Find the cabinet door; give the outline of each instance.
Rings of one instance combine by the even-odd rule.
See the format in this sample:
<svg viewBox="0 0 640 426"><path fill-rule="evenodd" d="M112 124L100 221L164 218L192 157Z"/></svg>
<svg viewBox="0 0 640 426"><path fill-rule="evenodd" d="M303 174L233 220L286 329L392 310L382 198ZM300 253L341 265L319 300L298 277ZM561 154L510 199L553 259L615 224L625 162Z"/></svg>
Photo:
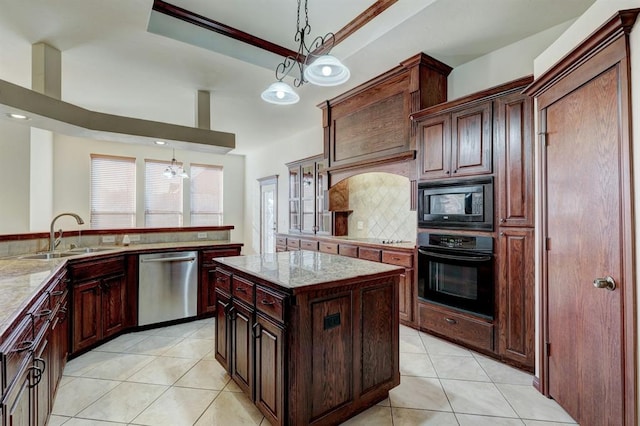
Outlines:
<svg viewBox="0 0 640 426"><path fill-rule="evenodd" d="M300 232L301 228L300 219L300 197L301 193L300 184L301 179L300 176L301 170L300 165L289 167L289 228L290 232Z"/></svg>
<svg viewBox="0 0 640 426"><path fill-rule="evenodd" d="M255 402L258 407L271 423L275 425L280 425L284 424L283 412L284 408L284 358L283 347L284 329L259 315L256 317L255 334L255 364L256 368L255 377Z"/></svg>
<svg viewBox="0 0 640 426"><path fill-rule="evenodd" d="M300 231L304 233L316 233L315 214L316 193L315 184L315 162L310 162L302 165L301 168L301 226Z"/></svg>
<svg viewBox="0 0 640 426"><path fill-rule="evenodd" d="M124 328L125 314L125 279L124 275L118 275L112 277L104 278L101 283L102 293L102 297L101 301L102 305L102 316L103 338L110 336L120 331Z"/></svg>
<svg viewBox="0 0 640 426"><path fill-rule="evenodd" d="M413 323L413 315L414 293L413 289L414 285L414 269L408 269L400 276L399 287L399 317L401 322L408 323Z"/></svg>
<svg viewBox="0 0 640 426"><path fill-rule="evenodd" d="M420 179L436 179L450 177L451 157L451 115L447 113L434 116L419 123L418 132L418 136L420 151Z"/></svg>
<svg viewBox="0 0 640 426"><path fill-rule="evenodd" d="M210 266L204 265L201 270L201 285L199 309L199 314L213 313L216 308L216 295L215 291L216 275L216 270L215 266Z"/></svg>
<svg viewBox="0 0 640 426"><path fill-rule="evenodd" d="M26 365L21 371L12 387L4 397L2 405L2 410L5 417L5 426L33 426L35 423L34 400L34 394L30 387L32 370Z"/></svg>
<svg viewBox="0 0 640 426"><path fill-rule="evenodd" d="M253 341L252 337L253 315L253 310L233 299L230 322L231 326L232 340L231 346L232 350L231 375L240 388L244 390L250 398L253 398Z"/></svg>
<svg viewBox="0 0 640 426"><path fill-rule="evenodd" d="M332 215L329 209L329 201L328 197L329 183L328 175L326 171L326 160L316 162L316 232L317 234L330 234L332 229Z"/></svg>
<svg viewBox="0 0 640 426"><path fill-rule="evenodd" d="M492 173L492 120L492 102L490 101L479 105L455 112L451 114L451 171L450 176L454 177Z"/></svg>
<svg viewBox="0 0 640 426"><path fill-rule="evenodd" d="M50 410L51 397L50 388L51 345L49 339L50 334L47 332L36 349L33 365L32 385L34 394L34 414L35 420L34 425L43 426L46 424Z"/></svg>
<svg viewBox="0 0 640 426"><path fill-rule="evenodd" d="M215 359L224 367L226 371L230 371L229 357L231 340L230 340L228 316L228 312L231 307L229 297L220 292L216 291L216 312L215 319L216 328L215 339Z"/></svg>
<svg viewBox="0 0 640 426"><path fill-rule="evenodd" d="M519 93L515 93L496 99L496 116L495 145L498 167L498 175L496 191L498 198L498 216L499 226L534 227L534 207L533 156L534 152L533 139L533 99Z"/></svg>
<svg viewBox="0 0 640 426"><path fill-rule="evenodd" d="M499 342L499 352L502 357L515 362L532 370L534 365L534 229L516 229L502 228L499 237L499 256L498 260L499 268L498 288Z"/></svg>
<svg viewBox="0 0 640 426"><path fill-rule="evenodd" d="M74 286L73 291L73 351L75 352L91 345L97 342L102 338L100 280L91 280Z"/></svg>
<svg viewBox="0 0 640 426"><path fill-rule="evenodd" d="M52 346L51 350L50 375L51 379L50 388L51 395L54 395L63 372L69 350L68 344L69 332L69 324L67 312L68 306L68 297L64 297L60 303L60 306L52 322L51 331L51 342Z"/></svg>

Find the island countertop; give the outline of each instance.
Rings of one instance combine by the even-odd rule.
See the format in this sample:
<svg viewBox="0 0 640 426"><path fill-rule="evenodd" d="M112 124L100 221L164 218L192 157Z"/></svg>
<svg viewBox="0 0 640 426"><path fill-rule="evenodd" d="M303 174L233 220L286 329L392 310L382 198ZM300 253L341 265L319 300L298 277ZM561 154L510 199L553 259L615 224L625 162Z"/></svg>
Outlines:
<svg viewBox="0 0 640 426"><path fill-rule="evenodd" d="M300 250L301 251L289 251L270 254L237 256L215 258L214 262L243 272L252 276L277 285L287 292L294 293L298 290L311 286L328 283L337 283L362 277L369 277L377 275L386 275L390 273L404 273L404 268L396 266L338 255L329 254L320 252Z"/></svg>

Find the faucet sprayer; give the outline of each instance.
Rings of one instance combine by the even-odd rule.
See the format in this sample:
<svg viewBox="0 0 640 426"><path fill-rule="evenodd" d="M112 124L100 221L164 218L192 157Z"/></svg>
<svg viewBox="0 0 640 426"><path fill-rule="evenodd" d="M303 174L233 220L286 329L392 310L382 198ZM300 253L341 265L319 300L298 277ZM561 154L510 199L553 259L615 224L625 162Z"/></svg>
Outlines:
<svg viewBox="0 0 640 426"><path fill-rule="evenodd" d="M76 220L78 225L84 224L83 219L78 215L74 213L61 213L53 218L50 225L49 249L50 252L53 252L55 250L57 243L56 245L55 233L54 228L56 220L62 216L73 216ZM62 229L60 229L60 237L62 237Z"/></svg>

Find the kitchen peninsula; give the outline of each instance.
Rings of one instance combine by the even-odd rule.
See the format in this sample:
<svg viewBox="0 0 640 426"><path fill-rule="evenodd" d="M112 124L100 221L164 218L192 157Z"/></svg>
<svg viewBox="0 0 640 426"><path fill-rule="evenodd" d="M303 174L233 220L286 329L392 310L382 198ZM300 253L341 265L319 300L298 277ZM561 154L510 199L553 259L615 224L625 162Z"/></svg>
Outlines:
<svg viewBox="0 0 640 426"><path fill-rule="evenodd" d="M271 422L280 425L308 425L337 424L388 397L388 391L399 384L399 327L398 282L405 269L396 266L318 252L301 250L271 254L215 258L217 308L215 356L237 383Z"/></svg>

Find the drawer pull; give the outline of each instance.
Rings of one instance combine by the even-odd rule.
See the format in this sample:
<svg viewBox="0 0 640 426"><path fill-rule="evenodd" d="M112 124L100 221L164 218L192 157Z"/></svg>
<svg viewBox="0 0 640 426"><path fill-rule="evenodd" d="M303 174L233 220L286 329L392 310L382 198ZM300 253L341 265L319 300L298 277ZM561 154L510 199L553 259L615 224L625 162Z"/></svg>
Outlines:
<svg viewBox="0 0 640 426"><path fill-rule="evenodd" d="M216 280L217 282L221 282L221 283L225 281L226 280L222 277L217 277Z"/></svg>
<svg viewBox="0 0 640 426"><path fill-rule="evenodd" d="M27 351L33 349L34 343L33 341L29 340L20 343L13 351L14 352L19 353Z"/></svg>
<svg viewBox="0 0 640 426"><path fill-rule="evenodd" d="M241 287L236 287L236 291L239 292L244 293L246 294L247 292L245 288Z"/></svg>
<svg viewBox="0 0 640 426"><path fill-rule="evenodd" d="M49 294L52 296L61 296L63 293L63 291L53 291Z"/></svg>
<svg viewBox="0 0 640 426"><path fill-rule="evenodd" d="M262 299L261 302L262 305L271 306L275 305L275 302L264 299Z"/></svg>
<svg viewBox="0 0 640 426"><path fill-rule="evenodd" d="M444 319L447 323L452 325L457 324L457 321L454 319L450 318L446 318Z"/></svg>
<svg viewBox="0 0 640 426"><path fill-rule="evenodd" d="M52 312L51 309L45 309L33 315L36 317L42 317L49 316L51 313Z"/></svg>

